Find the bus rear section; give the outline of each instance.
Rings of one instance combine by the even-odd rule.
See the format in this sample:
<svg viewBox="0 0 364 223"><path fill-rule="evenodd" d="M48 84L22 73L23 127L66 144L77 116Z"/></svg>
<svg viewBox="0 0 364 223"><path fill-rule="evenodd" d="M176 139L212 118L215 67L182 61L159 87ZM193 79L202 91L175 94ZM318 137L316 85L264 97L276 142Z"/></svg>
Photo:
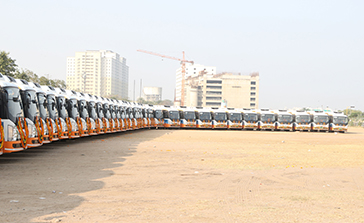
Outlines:
<svg viewBox="0 0 364 223"><path fill-rule="evenodd" d="M349 118L341 112L334 112L329 114L330 123L329 126L329 131L332 132L339 132L344 133L348 131L348 128Z"/></svg>

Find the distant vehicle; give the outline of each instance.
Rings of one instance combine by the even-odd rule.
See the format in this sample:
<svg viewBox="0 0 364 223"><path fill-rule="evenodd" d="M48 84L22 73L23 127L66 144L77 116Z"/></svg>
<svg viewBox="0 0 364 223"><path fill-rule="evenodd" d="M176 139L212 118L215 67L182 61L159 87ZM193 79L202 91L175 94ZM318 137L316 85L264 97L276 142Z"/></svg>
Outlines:
<svg viewBox="0 0 364 223"><path fill-rule="evenodd" d="M328 113L329 117L329 123L330 121L329 127L329 131L332 132L339 132L343 133L347 132L348 128L349 118L341 112L335 112L331 113Z"/></svg>
<svg viewBox="0 0 364 223"><path fill-rule="evenodd" d="M260 113L260 119L258 123L259 129L262 130L269 130L274 131L276 128L277 115L272 111L266 108L267 109L261 109L259 113Z"/></svg>
<svg viewBox="0 0 364 223"><path fill-rule="evenodd" d="M211 110L212 116L212 128L215 129L227 129L228 127L228 113L226 109L211 108L213 109Z"/></svg>
<svg viewBox="0 0 364 223"><path fill-rule="evenodd" d="M181 114L181 128L195 128L197 127L196 114L196 109L194 108L183 107L181 106L182 113Z"/></svg>
<svg viewBox="0 0 364 223"><path fill-rule="evenodd" d="M243 116L243 129L252 130L258 130L259 128L259 115L256 111L249 109L244 109L242 110Z"/></svg>
<svg viewBox="0 0 364 223"><path fill-rule="evenodd" d="M196 120L196 128L211 129L212 129L212 115L210 109L207 108L197 107Z"/></svg>
<svg viewBox="0 0 364 223"><path fill-rule="evenodd" d="M323 132L327 132L329 129L329 118L328 114L327 114L322 111L310 111L309 114L310 112L312 122L311 123L311 131L316 131L318 132L322 131Z"/></svg>
<svg viewBox="0 0 364 223"><path fill-rule="evenodd" d="M311 125L312 121L311 117L313 117L308 113L304 111L298 111L294 112L294 117L293 130L296 131L311 131Z"/></svg>
<svg viewBox="0 0 364 223"><path fill-rule="evenodd" d="M167 128L180 128L181 124L180 123L180 119L182 111L180 109L173 107L165 107L163 110L164 123L164 127Z"/></svg>
<svg viewBox="0 0 364 223"><path fill-rule="evenodd" d="M233 108L228 108L227 115L228 115L227 128L230 129L239 129L241 130L243 126L243 117L242 112Z"/></svg>
<svg viewBox="0 0 364 223"><path fill-rule="evenodd" d="M293 131L293 126L294 118L293 114L289 112L286 110L279 110L275 112L277 119L275 123L275 128L276 130Z"/></svg>

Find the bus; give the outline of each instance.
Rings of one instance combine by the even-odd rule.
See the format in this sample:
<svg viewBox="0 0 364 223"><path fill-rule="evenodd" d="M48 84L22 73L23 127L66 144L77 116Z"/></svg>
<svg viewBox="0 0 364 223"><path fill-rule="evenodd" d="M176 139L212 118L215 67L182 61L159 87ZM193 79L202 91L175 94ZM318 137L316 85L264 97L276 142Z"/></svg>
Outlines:
<svg viewBox="0 0 364 223"><path fill-rule="evenodd" d="M161 128L165 127L164 126L163 109L163 107L157 106L155 107L153 107L154 124L154 126L156 129Z"/></svg>
<svg viewBox="0 0 364 223"><path fill-rule="evenodd" d="M212 128L215 129L227 129L228 127L228 118L227 111L224 109L212 108L211 112L212 116Z"/></svg>
<svg viewBox="0 0 364 223"><path fill-rule="evenodd" d="M248 130L259 130L259 115L256 111L246 108L242 110L243 116L243 127L241 128Z"/></svg>
<svg viewBox="0 0 364 223"><path fill-rule="evenodd" d="M329 128L329 132L339 132L343 133L347 132L348 128L349 118L341 112L335 111L331 113L328 113L329 117L329 123L330 121Z"/></svg>
<svg viewBox="0 0 364 223"><path fill-rule="evenodd" d="M212 118L211 109L199 107L195 107L197 108L196 119L197 117L196 124L196 128L211 129L212 129Z"/></svg>
<svg viewBox="0 0 364 223"><path fill-rule="evenodd" d="M329 130L329 124L330 120L329 119L329 115L325 113L322 111L310 111L309 114L310 112L312 122L311 123L311 131L314 131L321 132L319 131L326 132Z"/></svg>
<svg viewBox="0 0 364 223"><path fill-rule="evenodd" d="M276 130L293 131L293 128L294 118L293 114L289 112L286 110L279 110L275 112L277 119L275 123L275 126Z"/></svg>
<svg viewBox="0 0 364 223"><path fill-rule="evenodd" d="M293 131L310 131L311 129L311 122L312 124L311 116L310 114L306 112L301 110L298 110L294 112L294 118L293 127Z"/></svg>
<svg viewBox="0 0 364 223"><path fill-rule="evenodd" d="M38 107L37 104L37 97L35 89L29 86L28 82L24 80L20 79L16 79L16 83L20 89L20 93L23 106L24 115L26 119L28 128L28 135L27 144L29 148L34 147L38 147L42 145L44 138L43 133L44 127L42 121L40 120Z"/></svg>
<svg viewBox="0 0 364 223"><path fill-rule="evenodd" d="M266 109L261 109L259 113L260 113L259 128L261 130L269 130L274 131L275 129L276 116L273 111L268 110L270 109L264 108Z"/></svg>
<svg viewBox="0 0 364 223"><path fill-rule="evenodd" d="M31 82L28 82L29 86L33 88L36 92L37 104L39 113L39 117L40 121L41 121L40 126L43 136L43 143L49 143L53 141L53 138L54 132L52 128L51 129L52 123L49 118L47 103L46 93L39 84Z"/></svg>
<svg viewBox="0 0 364 223"><path fill-rule="evenodd" d="M196 112L195 108L183 106L180 106L181 112L182 110L181 117L181 128L195 128L197 127L196 120Z"/></svg>
<svg viewBox="0 0 364 223"><path fill-rule="evenodd" d="M180 125L180 120L182 111L180 109L173 107L165 106L164 110L163 108L164 127L167 128L180 128L181 124Z"/></svg>
<svg viewBox="0 0 364 223"><path fill-rule="evenodd" d="M61 119L65 121L68 130L67 133L68 139L78 138L80 137L79 132L78 126L76 121L75 118L78 117L78 106L77 99L73 96L67 95L67 93L65 89L61 88L54 88L57 93L57 98L58 112Z"/></svg>
<svg viewBox="0 0 364 223"><path fill-rule="evenodd" d="M227 113L228 117L227 128L230 129L240 129L241 131L243 124L243 117L242 112L233 108L228 108L228 112Z"/></svg>
<svg viewBox="0 0 364 223"><path fill-rule="evenodd" d="M2 153L9 153L16 152L24 150L28 148L27 143L28 133L27 123L24 116L22 103L19 89L14 79L5 75L0 74L0 113L2 133Z"/></svg>

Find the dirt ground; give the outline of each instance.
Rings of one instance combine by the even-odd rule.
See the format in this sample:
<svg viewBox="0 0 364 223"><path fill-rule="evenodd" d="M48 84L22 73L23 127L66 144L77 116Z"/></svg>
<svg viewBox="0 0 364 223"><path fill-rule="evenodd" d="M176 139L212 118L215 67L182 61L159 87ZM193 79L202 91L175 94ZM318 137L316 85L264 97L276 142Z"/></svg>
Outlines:
<svg viewBox="0 0 364 223"><path fill-rule="evenodd" d="M356 222L364 222L364 128L350 128L348 134L291 132L187 130L143 130L58 142L18 153L0 156L0 222L177 222Z"/></svg>

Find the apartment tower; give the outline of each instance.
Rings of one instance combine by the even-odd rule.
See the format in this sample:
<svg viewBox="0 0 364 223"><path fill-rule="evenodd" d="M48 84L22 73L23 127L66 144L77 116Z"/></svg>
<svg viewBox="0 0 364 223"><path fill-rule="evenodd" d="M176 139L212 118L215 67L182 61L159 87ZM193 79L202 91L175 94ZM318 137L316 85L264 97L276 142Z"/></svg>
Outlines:
<svg viewBox="0 0 364 223"><path fill-rule="evenodd" d="M128 99L128 88L129 68L126 64L126 59L120 56L120 55L109 50L88 50L84 52L76 52L74 57L67 57L67 77L66 79L67 89L88 93L95 95L109 97L114 96L121 99Z"/></svg>

